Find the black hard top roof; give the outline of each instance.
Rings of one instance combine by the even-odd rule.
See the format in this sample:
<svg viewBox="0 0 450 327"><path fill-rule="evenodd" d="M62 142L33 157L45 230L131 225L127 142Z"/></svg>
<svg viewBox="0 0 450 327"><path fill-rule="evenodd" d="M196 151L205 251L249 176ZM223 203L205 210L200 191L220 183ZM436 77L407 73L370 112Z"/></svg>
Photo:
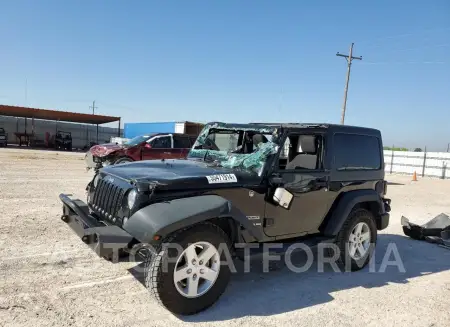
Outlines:
<svg viewBox="0 0 450 327"><path fill-rule="evenodd" d="M220 128L230 128L259 129L263 128L272 129L278 128L295 129L303 129L307 128L318 129L328 129L334 132L346 132L350 133L354 132L370 134L380 134L379 130L373 128L357 126L325 123L263 123L253 122L248 124L234 123L227 123L211 122L210 124L220 124Z"/></svg>
<svg viewBox="0 0 450 327"><path fill-rule="evenodd" d="M139 136L152 136L150 137L159 136L171 135L188 136L192 136L189 134L184 133L166 132L152 132L154 133L150 133L138 135Z"/></svg>

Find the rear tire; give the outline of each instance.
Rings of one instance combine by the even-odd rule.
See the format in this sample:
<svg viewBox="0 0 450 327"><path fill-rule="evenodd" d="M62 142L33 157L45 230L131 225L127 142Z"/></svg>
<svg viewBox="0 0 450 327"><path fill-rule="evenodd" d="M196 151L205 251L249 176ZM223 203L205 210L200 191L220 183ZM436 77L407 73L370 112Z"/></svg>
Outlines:
<svg viewBox="0 0 450 327"><path fill-rule="evenodd" d="M356 209L352 210L337 236L335 245L338 247L339 253L337 260L338 265L342 267L347 271L357 271L362 269L369 263L376 245L377 237L377 229L374 217L372 213L365 209ZM331 256L335 255L335 251L331 248L327 254Z"/></svg>
<svg viewBox="0 0 450 327"><path fill-rule="evenodd" d="M145 266L145 278L146 286L158 303L173 313L179 315L191 315L204 310L213 305L224 292L228 284L231 273L228 265L219 263L226 261L226 250L230 251L231 245L229 238L219 226L209 223L202 223L189 228L176 232L161 242L163 243L171 243L181 247L182 253L172 246L167 249L158 248L155 255L147 256ZM193 246L197 244L209 244L202 248L196 249L192 252ZM204 263L201 257L206 254L206 250L213 255L209 259L207 255ZM182 279L175 275L175 268L178 275L182 271ZM195 258L192 262L189 258Z"/></svg>

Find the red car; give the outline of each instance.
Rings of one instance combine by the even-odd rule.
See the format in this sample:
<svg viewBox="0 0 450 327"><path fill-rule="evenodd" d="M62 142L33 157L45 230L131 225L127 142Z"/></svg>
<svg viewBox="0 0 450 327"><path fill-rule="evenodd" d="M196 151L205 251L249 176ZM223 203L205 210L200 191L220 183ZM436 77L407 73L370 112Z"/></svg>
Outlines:
<svg viewBox="0 0 450 327"><path fill-rule="evenodd" d="M123 144L112 143L97 145L90 148L85 157L86 164L88 169L99 169L104 166L135 161L157 159L176 159L185 158L196 139L196 136L175 133L171 134L167 133L159 133L157 134L150 134L136 137Z"/></svg>

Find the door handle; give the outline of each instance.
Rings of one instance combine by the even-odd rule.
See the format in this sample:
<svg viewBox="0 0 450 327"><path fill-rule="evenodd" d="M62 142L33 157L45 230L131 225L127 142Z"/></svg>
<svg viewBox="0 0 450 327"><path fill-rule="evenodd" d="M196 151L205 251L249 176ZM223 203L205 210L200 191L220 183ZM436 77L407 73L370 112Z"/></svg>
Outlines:
<svg viewBox="0 0 450 327"><path fill-rule="evenodd" d="M171 154L171 152L164 152L164 154Z"/></svg>

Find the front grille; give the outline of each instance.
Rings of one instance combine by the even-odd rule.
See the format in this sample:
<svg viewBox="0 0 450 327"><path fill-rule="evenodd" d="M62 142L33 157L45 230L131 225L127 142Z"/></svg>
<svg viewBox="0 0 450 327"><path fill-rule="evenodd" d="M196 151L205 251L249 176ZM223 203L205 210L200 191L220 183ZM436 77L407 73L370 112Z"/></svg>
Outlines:
<svg viewBox="0 0 450 327"><path fill-rule="evenodd" d="M119 210L123 202L125 191L121 187L110 182L107 182L102 179L100 179L93 195L92 204L96 212L104 218L111 220L115 222L118 217L117 216Z"/></svg>

